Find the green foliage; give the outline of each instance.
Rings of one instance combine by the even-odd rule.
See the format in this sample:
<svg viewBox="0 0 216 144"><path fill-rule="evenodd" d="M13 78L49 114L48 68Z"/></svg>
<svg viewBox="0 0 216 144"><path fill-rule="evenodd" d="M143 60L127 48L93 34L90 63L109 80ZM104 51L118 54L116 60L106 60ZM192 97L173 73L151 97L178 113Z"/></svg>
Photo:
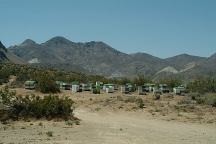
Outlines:
<svg viewBox="0 0 216 144"><path fill-rule="evenodd" d="M143 75L138 75L135 79L134 77L133 83L139 85L144 85L146 83L151 83L151 80L150 80Z"/></svg>
<svg viewBox="0 0 216 144"><path fill-rule="evenodd" d="M160 98L160 94L154 94L154 98L155 100L159 100Z"/></svg>
<svg viewBox="0 0 216 144"><path fill-rule="evenodd" d="M43 74L38 80L37 89L43 93L48 93L52 92L50 93L55 93L60 92L60 90L56 83L55 82L54 78L49 74Z"/></svg>
<svg viewBox="0 0 216 144"><path fill-rule="evenodd" d="M209 94L205 95L205 103L212 106L212 107L216 107L216 95L214 94Z"/></svg>
<svg viewBox="0 0 216 144"><path fill-rule="evenodd" d="M2 84L8 82L9 76L10 76L10 72L7 71L6 67L2 66L0 68L0 84Z"/></svg>
<svg viewBox="0 0 216 144"><path fill-rule="evenodd" d="M100 94L100 89L96 88L93 88L93 94Z"/></svg>
<svg viewBox="0 0 216 144"><path fill-rule="evenodd" d="M132 96L130 97L129 97L123 101L127 102L125 103L135 103L137 99L136 97Z"/></svg>
<svg viewBox="0 0 216 144"><path fill-rule="evenodd" d="M1 103L6 106L9 107L11 107L16 101L16 96L15 98L16 93L13 91L9 91L9 89L7 86L5 87L4 88L0 90L0 103Z"/></svg>
<svg viewBox="0 0 216 144"><path fill-rule="evenodd" d="M131 82L128 78L124 78L120 79L117 83L117 84L124 85L128 83L132 83Z"/></svg>
<svg viewBox="0 0 216 144"><path fill-rule="evenodd" d="M52 88L53 86L53 81L62 81L67 82L69 83L73 81L86 82L91 82L95 83L96 81L100 81L105 83L112 82L118 82L118 80L114 79L108 79L102 76L94 75L88 75L80 73L75 72L61 71L47 67L38 66L20 65L8 63L1 63L0 66L0 84L3 82L8 82L9 76L12 75L16 76L16 80L15 85L21 87L19 86L23 86L23 83L28 80L32 80L37 81L37 82L42 81L41 83L48 80L49 78L52 82L50 83ZM41 89L43 91L47 91L42 89ZM49 89L51 88L47 88L45 89Z"/></svg>
<svg viewBox="0 0 216 144"><path fill-rule="evenodd" d="M192 92L194 93L190 93L189 96L189 98L190 96L192 100L194 100L199 104L205 104L205 99L204 95L196 92Z"/></svg>
<svg viewBox="0 0 216 144"><path fill-rule="evenodd" d="M22 97L21 96L17 96L12 92L10 92L7 88L5 89L0 91L0 98L3 104L7 106L9 108L8 111L9 118L15 119L32 117L37 118L50 118L48 119L56 118L60 118L67 119L73 116L73 109L72 107L74 102L70 99L67 97L59 98L59 96L52 96L54 95L44 96L44 98L42 98L34 95Z"/></svg>
<svg viewBox="0 0 216 144"><path fill-rule="evenodd" d="M137 104L139 108L144 108L144 103L143 99L135 97L130 97L126 99L125 98L124 102L129 103L136 103Z"/></svg>
<svg viewBox="0 0 216 144"><path fill-rule="evenodd" d="M200 94L195 92L193 92L189 94L189 98L190 96L192 100L196 100L199 96L200 98Z"/></svg>
<svg viewBox="0 0 216 144"><path fill-rule="evenodd" d="M74 121L70 120L67 120L66 122L65 120L65 124L69 126L73 126L74 125Z"/></svg>
<svg viewBox="0 0 216 144"><path fill-rule="evenodd" d="M214 99L212 103L212 106L215 107L216 107L216 99Z"/></svg>
<svg viewBox="0 0 216 144"><path fill-rule="evenodd" d="M169 78L165 79L161 79L159 82L159 84L167 84L169 88L173 88L178 86L182 84L182 81L180 79L172 78Z"/></svg>
<svg viewBox="0 0 216 144"><path fill-rule="evenodd" d="M52 131L48 131L47 133L46 131L46 135L49 137L52 137L53 136L53 132Z"/></svg>
<svg viewBox="0 0 216 144"><path fill-rule="evenodd" d="M144 106L144 102L143 99L139 98L136 100L136 102L138 105L138 107L142 109L143 107L144 109L145 104Z"/></svg>
<svg viewBox="0 0 216 144"><path fill-rule="evenodd" d="M42 126L43 126L43 123L41 122L37 125Z"/></svg>
<svg viewBox="0 0 216 144"><path fill-rule="evenodd" d="M210 92L215 93L216 91L216 80L212 78L207 78L209 79L198 79L194 81L189 83L188 85L188 89L192 92L198 92L203 94L204 93Z"/></svg>
<svg viewBox="0 0 216 144"><path fill-rule="evenodd" d="M191 99L196 101L198 105L199 104L203 104L210 105L214 107L216 107L216 95L214 94L207 94L209 93L205 94L195 93L191 93L190 92L189 97L191 97Z"/></svg>

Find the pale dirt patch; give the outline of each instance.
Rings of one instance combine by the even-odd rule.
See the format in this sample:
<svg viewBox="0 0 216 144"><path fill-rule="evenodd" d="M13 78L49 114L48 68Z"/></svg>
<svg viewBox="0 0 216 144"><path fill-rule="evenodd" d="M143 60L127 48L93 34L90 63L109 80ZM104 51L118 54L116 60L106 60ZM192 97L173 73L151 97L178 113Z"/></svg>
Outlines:
<svg viewBox="0 0 216 144"><path fill-rule="evenodd" d="M124 95L118 92L111 94L102 93L99 95L92 94L91 92L73 93L70 91L63 91L58 95L63 96L68 96L74 100L76 109L75 112L75 116L81 119L80 125L67 126L64 121L59 122L42 120L33 120L30 122L18 121L20 122L13 122L9 125L0 124L0 143L32 143L41 144L45 143L56 144L86 144L84 143L93 144L192 144L216 144L216 109L209 106L205 106L189 104L190 105L177 104L186 98L185 97L168 95L163 95L159 101L153 100L152 94L139 96L135 93L128 95ZM125 102L125 100L132 97L144 99L145 109L140 109L136 103ZM42 96L44 95L39 92L28 90L21 88L15 88L17 94L25 95L34 94ZM48 137L45 133L49 131L53 131L53 137ZM38 125L41 121L42 126Z"/></svg>
<svg viewBox="0 0 216 144"><path fill-rule="evenodd" d="M159 144L192 144L190 143L197 144L215 144L216 138L216 126L214 125L185 123L172 121L170 122L159 120L146 118L146 115L144 115L139 112L93 112L88 109L78 109L74 112L76 116L82 119L81 125L77 126L66 126L64 122L45 121L19 122L14 122L4 130L5 125L0 124L0 142L5 143L30 143L71 144L82 144L86 143L91 144ZM48 137L46 134L47 131L53 131L53 137ZM43 126L39 126L39 122L43 122Z"/></svg>

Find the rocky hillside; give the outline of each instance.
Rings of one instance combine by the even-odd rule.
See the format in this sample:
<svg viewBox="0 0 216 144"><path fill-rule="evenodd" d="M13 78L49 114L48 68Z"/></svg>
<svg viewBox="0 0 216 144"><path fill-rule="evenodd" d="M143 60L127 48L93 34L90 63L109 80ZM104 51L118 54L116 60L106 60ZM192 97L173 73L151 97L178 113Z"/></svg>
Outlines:
<svg viewBox="0 0 216 144"><path fill-rule="evenodd" d="M22 64L25 62L20 58L18 57L9 51L8 50L1 42L0 40L0 62L12 62L18 64Z"/></svg>
<svg viewBox="0 0 216 144"><path fill-rule="evenodd" d="M184 54L165 59L161 59L145 53L126 54L121 52L102 42L98 42L94 41L83 43L76 43L69 40L63 37L55 37L41 44L36 43L32 40L28 39L19 45L9 47L9 51L13 53L17 56L21 58L26 62L30 64L36 64L49 65L67 70L75 70L84 72L94 74L104 75L108 77L132 77L141 74L158 78L166 76L175 75L195 74L201 73L205 74L210 71L216 71L216 70L208 66L214 66L216 60L215 55L209 58L188 55Z"/></svg>

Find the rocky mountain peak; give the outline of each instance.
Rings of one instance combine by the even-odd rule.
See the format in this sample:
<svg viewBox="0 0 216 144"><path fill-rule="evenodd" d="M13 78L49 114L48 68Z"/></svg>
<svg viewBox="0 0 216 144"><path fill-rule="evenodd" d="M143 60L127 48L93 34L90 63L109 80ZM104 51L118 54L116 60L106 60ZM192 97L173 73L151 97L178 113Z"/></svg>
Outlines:
<svg viewBox="0 0 216 144"><path fill-rule="evenodd" d="M214 53L214 54L210 56L210 59L216 59L216 53Z"/></svg>
<svg viewBox="0 0 216 144"><path fill-rule="evenodd" d="M27 39L20 45L24 46L29 45L35 45L36 43L36 42L30 39Z"/></svg>
<svg viewBox="0 0 216 144"><path fill-rule="evenodd" d="M0 42L0 49L4 49L2 50L7 51L6 47L3 45L1 41Z"/></svg>
<svg viewBox="0 0 216 144"><path fill-rule="evenodd" d="M73 43L69 40L65 38L60 36L55 36L57 37L54 37L44 43L46 45L50 45L48 46L55 45L60 45L64 44L65 45L69 45Z"/></svg>
<svg viewBox="0 0 216 144"><path fill-rule="evenodd" d="M215 61L216 53L208 60L204 57L194 56L186 54L183 54L168 58L164 59L159 58L145 53L141 53L129 54L123 53L113 48L107 44L103 42L98 41L82 42L73 42L61 36L57 36L52 38L44 43L24 47L17 45L19 46L10 47L8 50L24 60L25 62L32 63L38 63L41 65L45 64L52 65L58 68L62 68L66 70L73 70L77 68L72 66L78 66L80 70L92 73L94 74L108 76L108 77L123 76L132 77L138 74L142 74L146 76L154 77L156 74L156 78L173 75L182 75L188 77L190 72L192 76L193 75L200 74L204 74L210 71L213 71L215 66ZM27 44L31 44L35 43L27 39L25 42Z"/></svg>

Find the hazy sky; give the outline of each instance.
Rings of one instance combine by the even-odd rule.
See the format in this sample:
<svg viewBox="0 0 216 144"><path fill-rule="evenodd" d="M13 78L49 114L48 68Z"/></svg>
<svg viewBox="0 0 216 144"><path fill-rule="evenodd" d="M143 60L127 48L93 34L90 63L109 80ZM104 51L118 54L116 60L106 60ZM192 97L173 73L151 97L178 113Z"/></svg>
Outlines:
<svg viewBox="0 0 216 144"><path fill-rule="evenodd" d="M162 58L184 53L203 56L209 56L216 52L216 0L0 0L0 39L7 47L11 45L18 44L28 38L32 39L39 43L41 43L55 36L63 36L75 42L98 41L103 41L115 48L125 53L145 52Z"/></svg>

